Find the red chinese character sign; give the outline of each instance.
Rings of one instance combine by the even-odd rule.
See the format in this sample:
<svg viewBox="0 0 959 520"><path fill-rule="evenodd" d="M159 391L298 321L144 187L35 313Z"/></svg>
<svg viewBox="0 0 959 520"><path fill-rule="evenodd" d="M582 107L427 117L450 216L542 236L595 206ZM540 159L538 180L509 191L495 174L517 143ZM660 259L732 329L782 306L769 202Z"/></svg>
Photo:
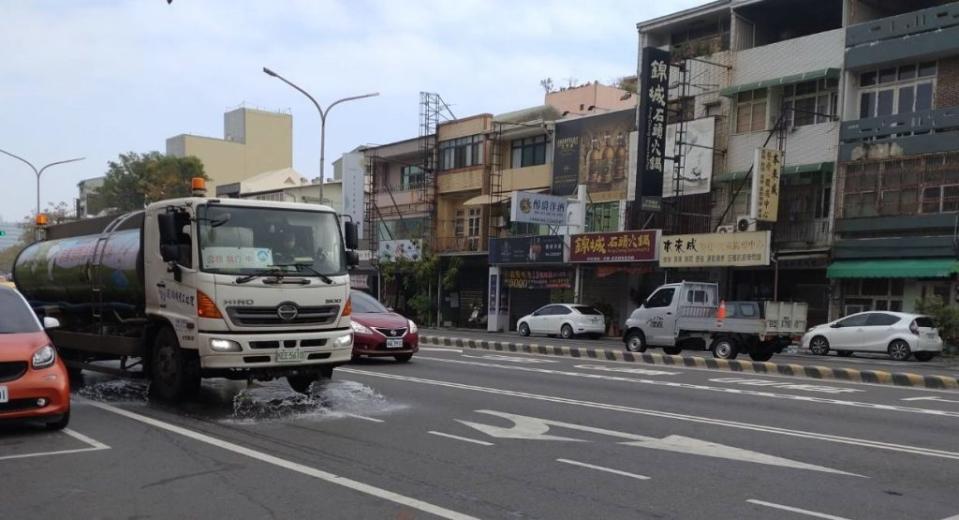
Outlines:
<svg viewBox="0 0 959 520"><path fill-rule="evenodd" d="M638 123L637 192L635 197L642 211L662 211L663 177L665 166L665 148L667 120L667 102L669 87L670 52L647 46L642 51Z"/></svg>
<svg viewBox="0 0 959 520"><path fill-rule="evenodd" d="M594 233L574 235L571 237L570 256L570 262L604 263L615 262L635 262L654 261L658 258L657 253L657 246L658 230L647 230L643 231L629 231L613 233Z"/></svg>
<svg viewBox="0 0 959 520"><path fill-rule="evenodd" d="M783 165L783 152L776 149L760 148L756 150L754 162L751 201L755 210L756 219L761 221L776 222L778 217L780 182Z"/></svg>

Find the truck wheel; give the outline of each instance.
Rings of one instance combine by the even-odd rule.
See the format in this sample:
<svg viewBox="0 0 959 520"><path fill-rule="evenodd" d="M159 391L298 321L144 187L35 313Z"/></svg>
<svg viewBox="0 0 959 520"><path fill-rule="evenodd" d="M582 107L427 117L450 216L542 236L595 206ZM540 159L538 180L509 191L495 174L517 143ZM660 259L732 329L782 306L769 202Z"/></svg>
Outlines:
<svg viewBox="0 0 959 520"><path fill-rule="evenodd" d="M739 348L737 344L734 340L727 338L718 338L712 342L711 349L714 357L720 359L733 360L738 356Z"/></svg>
<svg viewBox="0 0 959 520"><path fill-rule="evenodd" d="M663 347L663 350L666 354L671 355L678 355L683 351L682 347L674 346L670 346L672 347Z"/></svg>
<svg viewBox="0 0 959 520"><path fill-rule="evenodd" d="M772 358L773 354L772 352L750 352L750 358L754 361L760 362L764 362L768 361Z"/></svg>
<svg viewBox="0 0 959 520"><path fill-rule="evenodd" d="M286 376L287 381L292 390L302 394L310 395L310 387L314 382L318 382L322 383L332 378L333 366L323 366L316 370L302 373L293 374Z"/></svg>
<svg viewBox="0 0 959 520"><path fill-rule="evenodd" d="M150 392L155 396L163 400L174 401L195 395L200 388L200 368L198 356L195 352L185 350L180 347L176 336L172 329L165 327L160 329L155 338L151 354L151 377Z"/></svg>
<svg viewBox="0 0 959 520"><path fill-rule="evenodd" d="M638 330L635 330L628 333L624 341L626 349L631 352L644 352L647 348L645 337L642 332Z"/></svg>

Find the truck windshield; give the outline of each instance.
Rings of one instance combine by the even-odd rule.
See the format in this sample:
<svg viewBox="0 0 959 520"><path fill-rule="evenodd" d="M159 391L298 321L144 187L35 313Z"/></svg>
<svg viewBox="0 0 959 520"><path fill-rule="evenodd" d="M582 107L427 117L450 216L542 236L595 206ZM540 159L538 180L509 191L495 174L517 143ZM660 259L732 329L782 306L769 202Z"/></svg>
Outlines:
<svg viewBox="0 0 959 520"><path fill-rule="evenodd" d="M205 205L198 208L198 242L200 253L201 270L206 272L243 275L279 271L297 272L304 276L331 276L345 274L345 254L337 217L334 213L285 209L244 207L217 205Z"/></svg>

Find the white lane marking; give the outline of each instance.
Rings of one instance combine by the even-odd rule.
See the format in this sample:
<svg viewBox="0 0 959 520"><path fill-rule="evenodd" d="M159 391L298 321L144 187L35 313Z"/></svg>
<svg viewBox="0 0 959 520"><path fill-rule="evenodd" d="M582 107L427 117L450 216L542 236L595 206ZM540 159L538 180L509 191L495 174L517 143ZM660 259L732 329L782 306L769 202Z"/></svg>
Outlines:
<svg viewBox="0 0 959 520"><path fill-rule="evenodd" d="M808 516L829 520L850 520L846 518L797 508L754 499L750 499L746 502L753 504L767 507L791 512Z"/></svg>
<svg viewBox="0 0 959 520"><path fill-rule="evenodd" d="M80 433L70 429L65 429L61 432L91 447L74 449L43 452L39 452L20 454L4 456L0 456L0 461L7 460L29 458L48 456L71 454L98 451L111 449L109 446Z"/></svg>
<svg viewBox="0 0 959 520"><path fill-rule="evenodd" d="M856 381L848 381L837 380L833 382L849 385L872 387L888 390L892 388L906 392L935 392L955 395L957 390L906 386L891 386L887 384ZM730 370L686 366L669 366L669 368L679 370L717 373L716 372L728 373ZM799 380L807 381L811 378L804 376L797 376L774 373L755 373L767 378L776 378L795 381ZM634 366L640 363L618 360L612 360L599 358L595 359L588 358L592 361L609 364L613 366ZM503 354L531 357L556 357L555 355L530 352L521 352L503 352ZM480 351L484 349L471 348L448 347L435 350L464 352L465 350ZM848 368L839 366L833 367L825 365L810 365L828 368ZM530 347L534 349L539 346L531 343ZM903 363L889 363L901 367ZM609 349L598 348L600 351ZM570 358L574 360L583 358Z"/></svg>
<svg viewBox="0 0 959 520"><path fill-rule="evenodd" d="M725 459L740 462L745 462L868 478L860 475L738 448L678 435L670 435L662 439L630 433L583 425L489 410L479 410L475 412L503 418L513 423L512 427L506 428L458 420L462 424L475 428L493 437L529 440L554 440L581 441L583 440L546 434L551 426L612 437L625 440L622 445L667 451L677 453Z"/></svg>
<svg viewBox="0 0 959 520"><path fill-rule="evenodd" d="M691 383L624 377L601 374L593 374L541 368L448 359L426 357L420 356L420 361L436 361L444 363L463 364L564 376L651 385L721 393L735 394L771 398L872 409L940 416L959 417L959 412L938 410L863 402L832 399L823 397L802 395L784 394L764 391L710 386Z"/></svg>
<svg viewBox="0 0 959 520"><path fill-rule="evenodd" d="M290 461L201 433L122 409L105 403L90 401L89 405L184 437L289 470L375 497L419 510L443 518L454 520L479 520L473 517L420 500L402 495L368 484L334 474L312 467Z"/></svg>
<svg viewBox="0 0 959 520"><path fill-rule="evenodd" d="M488 355L480 355L478 356L474 355L462 354L462 357L468 358L487 359L497 361L506 361L510 362L535 364L542 363L560 363L556 360L527 357L515 357L511 356L494 354Z"/></svg>
<svg viewBox="0 0 959 520"><path fill-rule="evenodd" d="M376 423L384 423L385 421L380 419L349 413L345 413L342 415L356 419L363 420Z"/></svg>
<svg viewBox="0 0 959 520"><path fill-rule="evenodd" d="M419 347L420 352L421 351L445 352L462 352L462 349L457 348L445 347L424 347L423 346Z"/></svg>
<svg viewBox="0 0 959 520"><path fill-rule="evenodd" d="M951 400L943 399L938 396L926 396L922 397L904 398L903 397L902 401L920 401L922 400L939 402L959 404L959 401L955 400Z"/></svg>
<svg viewBox="0 0 959 520"><path fill-rule="evenodd" d="M661 375L682 375L682 372L673 372L658 370L654 370L638 368L630 368L599 365L574 365L575 368L590 370L623 373L652 376Z"/></svg>
<svg viewBox="0 0 959 520"><path fill-rule="evenodd" d="M494 444L486 441L478 440L446 433L435 431L428 431L427 433L438 436L453 439L485 446L493 446Z"/></svg>
<svg viewBox="0 0 959 520"><path fill-rule="evenodd" d="M605 472L628 477L640 480L649 480L652 478L644 475L636 474L614 469L567 459L561 459L555 459L558 462Z"/></svg>
<svg viewBox="0 0 959 520"><path fill-rule="evenodd" d="M808 431L798 430L720 419L618 405L494 388L437 380L405 376L347 368L338 368L341 372L377 378L465 390L495 395L507 396L540 401L549 402L662 418L750 431L754 431L863 447L955 460L959 460L959 452L917 447Z"/></svg>
<svg viewBox="0 0 959 520"><path fill-rule="evenodd" d="M864 392L866 390L835 387L823 385L801 384L761 379L747 378L727 377L725 378L713 378L708 381L719 383L736 384L750 386L771 387L789 390L814 392L834 394Z"/></svg>
<svg viewBox="0 0 959 520"><path fill-rule="evenodd" d="M959 520L959 515L955 515L944 519L942 520Z"/></svg>

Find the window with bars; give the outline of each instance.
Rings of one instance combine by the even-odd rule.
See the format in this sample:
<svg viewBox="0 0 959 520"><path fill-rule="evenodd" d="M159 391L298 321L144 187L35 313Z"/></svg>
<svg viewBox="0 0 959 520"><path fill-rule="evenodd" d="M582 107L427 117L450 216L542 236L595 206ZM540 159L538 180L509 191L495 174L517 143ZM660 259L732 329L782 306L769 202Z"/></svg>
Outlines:
<svg viewBox="0 0 959 520"><path fill-rule="evenodd" d="M959 211L959 184L947 185L927 187L923 189L922 196L922 213L938 213Z"/></svg>
<svg viewBox="0 0 959 520"><path fill-rule="evenodd" d="M737 95L736 114L736 133L743 133L756 132L766 130L767 124L768 94L768 89L759 89L746 92L741 92Z"/></svg>
<svg viewBox="0 0 959 520"><path fill-rule="evenodd" d="M483 164L484 138L482 135L475 135L456 139L439 142L440 170L448 170L468 167Z"/></svg>
<svg viewBox="0 0 959 520"><path fill-rule="evenodd" d="M931 109L933 105L937 71L937 62L925 62L923 63L888 67L864 72L859 75L859 118L879 117Z"/></svg>
<svg viewBox="0 0 959 520"><path fill-rule="evenodd" d="M586 222L586 228L587 232L611 232L619 230L619 202L609 202L603 203L590 204L587 209Z"/></svg>
<svg viewBox="0 0 959 520"><path fill-rule="evenodd" d="M783 109L785 113L784 118L787 126L803 126L833 121L837 113L838 101L838 79L821 79L785 86L783 90Z"/></svg>
<svg viewBox="0 0 959 520"><path fill-rule="evenodd" d="M512 140L511 145L511 167L516 168L546 164L546 151L547 147L545 135L532 137Z"/></svg>

